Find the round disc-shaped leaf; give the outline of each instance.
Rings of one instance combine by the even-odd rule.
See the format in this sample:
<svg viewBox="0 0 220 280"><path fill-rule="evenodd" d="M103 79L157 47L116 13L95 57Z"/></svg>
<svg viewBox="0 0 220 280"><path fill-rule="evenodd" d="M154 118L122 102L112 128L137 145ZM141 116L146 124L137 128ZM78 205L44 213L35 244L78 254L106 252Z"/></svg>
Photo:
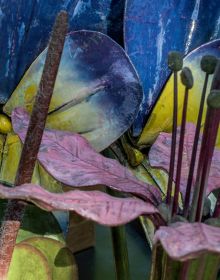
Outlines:
<svg viewBox="0 0 220 280"><path fill-rule="evenodd" d="M9 280L34 280L38 279L45 280L52 280L52 272L49 266L47 259L44 254L42 254L40 250L37 249L31 245L27 244L17 244L15 247L12 258L7 278Z"/></svg>
<svg viewBox="0 0 220 280"><path fill-rule="evenodd" d="M125 48L137 70L144 88L144 97L141 109L134 126L134 133L139 134L142 128L144 120L147 117L159 95L170 72L167 63L167 58L170 51L176 50L186 54L200 45L215 39L220 38L220 9L219 0L208 1L204 0L183 0L179 1L171 0L160 0L156 1L148 0L127 0L124 25L125 35Z"/></svg>
<svg viewBox="0 0 220 280"><path fill-rule="evenodd" d="M193 51L187 55L184 59L183 66L190 68L193 74L194 81L194 85L190 92L188 103L187 116L187 122L193 122L196 126L200 103L200 102L205 76L206 75L202 70L200 66L202 58L206 55L212 55L220 59L220 40L216 40L209 43L203 45ZM160 132L171 132L172 128L173 97L173 75L171 75L164 88L144 128L140 138L138 142L139 145L148 145L154 142ZM181 82L180 76L178 78L178 125L182 124L181 123L181 117L183 104L184 94L185 89ZM210 76L207 88L207 96L210 91L213 76ZM220 144L220 134L219 132L216 144L219 148ZM204 112L202 122L202 127L204 126L205 116L206 116L205 112ZM205 111L207 107L205 103L204 111Z"/></svg>
<svg viewBox="0 0 220 280"><path fill-rule="evenodd" d="M77 132L87 138L94 148L99 151L104 149L114 141L130 127L138 111L142 98L142 92L137 75L127 56L121 47L107 36L97 32L87 31L78 31L67 36L57 79L50 107L50 112L47 119L47 127L60 130L65 130ZM14 107L22 106L31 111L45 60L46 49L34 62L26 73L10 99L5 106L4 111L10 115Z"/></svg>
<svg viewBox="0 0 220 280"><path fill-rule="evenodd" d="M69 15L69 31L73 31L87 29L101 32L109 35L117 41L122 43L122 33L124 0L116 1L107 0L103 1L95 0L91 1L85 0L65 0L55 1L47 0L29 1L19 0L15 1L9 0L1 0L0 19L0 27L1 39L0 46L1 50L0 63L2 66L0 69L0 104L5 103L12 93L27 69L36 58L44 49L48 45L49 38L56 16L60 10L66 10Z"/></svg>
<svg viewBox="0 0 220 280"><path fill-rule="evenodd" d="M74 280L78 279L77 273L77 267L72 253L65 245L58 241L49 238L39 237L33 237L35 238L30 238L23 241L21 244L28 244L39 250L43 255L45 255L48 261L49 266L51 269L53 277L53 280L58 280L62 279L69 280Z"/></svg>

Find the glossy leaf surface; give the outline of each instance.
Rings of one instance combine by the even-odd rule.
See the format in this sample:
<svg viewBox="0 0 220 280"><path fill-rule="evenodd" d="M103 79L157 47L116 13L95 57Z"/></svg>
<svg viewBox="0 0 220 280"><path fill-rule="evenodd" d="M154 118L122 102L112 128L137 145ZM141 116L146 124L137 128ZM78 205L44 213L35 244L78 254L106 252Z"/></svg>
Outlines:
<svg viewBox="0 0 220 280"><path fill-rule="evenodd" d="M194 258L205 252L210 253L215 253L220 254L220 230L218 227L214 227L201 223L176 223L171 226L167 227L162 227L157 231L155 235L154 244L160 242L167 253L171 258L182 261Z"/></svg>
<svg viewBox="0 0 220 280"><path fill-rule="evenodd" d="M137 194L150 201L154 204L157 204L161 199L159 190L151 185L148 185L140 181L127 169L114 160L106 158L95 151L90 145L86 139L79 135L68 132L45 129L42 140L41 146L38 154L38 158L40 162L49 173L57 180L67 185L74 186L90 186L100 184L108 186L119 191ZM14 131L18 134L22 141L24 141L28 125L29 118L27 113L22 108L18 108L13 111L12 118Z"/></svg>
<svg viewBox="0 0 220 280"><path fill-rule="evenodd" d="M125 47L139 74L144 90L144 99L141 110L134 126L136 133L140 133L143 123L143 119L148 115L150 110L154 104L169 74L167 63L168 52L174 50L180 51L186 54L200 45L215 39L220 38L220 8L218 0L209 1L205 0L194 0L190 1L186 0L177 1L173 0L165 0L154 1L148 0L144 1L140 0L127 0L125 15Z"/></svg>
<svg viewBox="0 0 220 280"><path fill-rule="evenodd" d="M215 40L196 49L187 55L184 60L183 66L188 67L191 69L194 79L194 84L193 88L189 91L189 95L187 117L187 122L191 122L196 124L198 115L199 107L203 86L205 78L205 74L200 68L200 64L201 60L204 55L212 55L220 59L220 40ZM148 120L139 140L138 141L138 145L149 145L153 143L156 139L159 133L163 131L166 132L170 132L172 129L173 96L173 74L167 82L153 110L150 115ZM184 87L180 81L180 77L179 76L178 89L178 124L181 125L181 117L183 104L184 92ZM213 76L212 75L209 77L209 81L207 89L207 94L210 92L211 84ZM219 131L216 145L220 148L220 133ZM205 117L206 105L205 103L205 107L202 122L202 126L204 125Z"/></svg>
<svg viewBox="0 0 220 280"><path fill-rule="evenodd" d="M80 191L76 190L58 194L48 192L39 186L31 184L26 184L14 188L10 188L0 185L0 197L6 199L16 199L29 201L48 211L60 210L69 211L74 211L84 217L104 225L113 226L124 224L136 218L142 214L154 214L159 212L151 203L147 203L137 198L116 198L99 191Z"/></svg>
<svg viewBox="0 0 220 280"><path fill-rule="evenodd" d="M101 1L95 0L91 1L85 0L61 0L57 1L45 0L31 1L19 0L15 1L11 0L0 0L0 24L1 40L0 45L2 53L0 60L2 66L0 70L0 103L5 103L17 85L27 69L33 61L43 50L47 46L51 30L56 16L60 10L66 10L69 15L69 31L87 29L107 33L114 38L120 38L122 31L122 18L124 1L121 0L116 3L109 0Z"/></svg>
<svg viewBox="0 0 220 280"><path fill-rule="evenodd" d="M160 133L160 134L156 141L150 150L149 155L149 159L151 166L164 169L168 174L169 170L170 155L171 147L171 139L172 135L168 133ZM195 127L192 123L188 123L186 127L186 132L184 142L184 147L182 165L180 187L180 189L185 198L185 194L188 176L193 144L195 132ZM215 189L220 187L220 150L216 148L213 155L211 167L209 176L208 181L207 191L207 195ZM193 184L194 186L196 173L198 162L198 158L199 152L201 145L201 135L199 144L196 164ZM178 130L178 137L179 135L179 128ZM178 144L177 149L178 151ZM176 169L176 163L175 166Z"/></svg>
<svg viewBox="0 0 220 280"><path fill-rule="evenodd" d="M50 107L50 111L47 121L47 127L62 130L78 132L87 138L96 150L100 151L105 148L115 140L130 127L138 111L142 96L142 92L136 72L122 48L108 37L100 33L87 31L79 31L67 36L60 66ZM28 70L4 108L5 112L10 115L15 107L21 106L31 111L43 68L46 53L46 49L35 61Z"/></svg>

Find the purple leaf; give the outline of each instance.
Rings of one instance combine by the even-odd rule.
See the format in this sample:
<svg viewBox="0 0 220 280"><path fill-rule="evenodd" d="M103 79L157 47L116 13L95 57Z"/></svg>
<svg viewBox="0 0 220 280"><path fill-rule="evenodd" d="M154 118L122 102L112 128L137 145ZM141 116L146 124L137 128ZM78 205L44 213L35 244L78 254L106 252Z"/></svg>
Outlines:
<svg viewBox="0 0 220 280"><path fill-rule="evenodd" d="M210 226L205 224L199 223L176 223L171 226L167 227L161 227L156 233L154 239L154 243L160 242L167 253L171 258L183 261L194 258L206 252L211 253L216 253L220 254L220 228Z"/></svg>
<svg viewBox="0 0 220 280"><path fill-rule="evenodd" d="M152 167L161 168L168 172L169 170L170 155L171 147L171 133L160 133L156 141L153 145L149 153L149 157L150 163ZM182 165L181 176L180 189L185 198L185 194L188 176L191 157L194 138L195 130L195 125L189 122L186 126L186 130L184 142L183 160ZM214 152L208 181L207 194L208 194L215 189L220 187L220 151L216 148ZM195 171L197 170L198 161L198 157L201 145L201 136L198 147L197 158L196 162ZM179 130L178 128L177 145L177 150L178 148ZM195 182L196 171L194 176L193 185ZM175 172L176 174L176 167Z"/></svg>
<svg viewBox="0 0 220 280"><path fill-rule="evenodd" d="M50 174L57 180L67 185L76 187L103 184L119 191L132 193L142 197L157 205L161 199L161 193L157 188L146 184L140 181L127 169L121 165L115 160L109 159L97 153L90 145L87 140L80 136L80 135L69 132L45 129L38 156L39 161ZM24 142L29 120L28 114L21 108L16 108L12 114L12 121L14 130Z"/></svg>
<svg viewBox="0 0 220 280"><path fill-rule="evenodd" d="M50 211L60 210L69 211L74 211L84 217L104 225L113 226L124 224L129 222L142 214L153 214L158 213L158 210L152 205L137 198L116 198L99 191L82 191L76 190L63 193L50 193L38 185L30 184L26 184L13 188L5 187L0 184L0 197L4 199L18 199L32 202L43 209Z"/></svg>

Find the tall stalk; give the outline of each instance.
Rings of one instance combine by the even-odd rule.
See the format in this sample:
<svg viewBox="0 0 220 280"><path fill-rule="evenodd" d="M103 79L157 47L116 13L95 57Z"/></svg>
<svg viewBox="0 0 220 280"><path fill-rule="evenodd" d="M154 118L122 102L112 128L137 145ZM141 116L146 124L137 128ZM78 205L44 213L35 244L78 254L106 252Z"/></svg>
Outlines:
<svg viewBox="0 0 220 280"><path fill-rule="evenodd" d="M22 151L15 182L15 186L31 182L36 160L42 137L45 125L50 102L53 91L58 70L65 40L65 36L67 31L67 12L61 12L57 17L53 30L49 45L45 63L42 76L33 109L24 145ZM9 201L6 210L0 233L0 279L2 280L7 279L7 276L14 248L18 232L21 224L25 209L25 203L18 201Z"/></svg>
<svg viewBox="0 0 220 280"><path fill-rule="evenodd" d="M183 108L182 113L182 118L180 132L179 146L177 162L176 176L175 185L174 199L173 202L172 215L176 215L178 208L178 202L180 187L181 173L184 144L185 129L186 123L187 112L188 100L189 88L190 90L193 86L193 79L192 74L190 69L186 67L184 67L181 73L181 78L182 82L185 87L185 92Z"/></svg>
<svg viewBox="0 0 220 280"><path fill-rule="evenodd" d="M178 113L178 74L177 74L182 68L183 63L182 56L179 52L170 52L168 56L168 65L171 71L173 71L174 77L174 81L173 102L173 114L172 133L172 137L171 152L169 170L169 175L167 189L166 199L166 203L169 205L171 204L171 200L172 186L174 175L175 158L176 148L177 125Z"/></svg>
<svg viewBox="0 0 220 280"><path fill-rule="evenodd" d="M189 170L188 178L187 182L186 193L184 203L184 215L187 219L187 217L189 213L189 209L193 179L196 160L199 138L202 120L203 113L206 94L208 82L209 75L213 74L217 63L217 59L213 56L207 55L202 58L201 63L201 69L206 73L205 75L205 79L202 92L197 120L197 122L194 140L192 151L192 153Z"/></svg>

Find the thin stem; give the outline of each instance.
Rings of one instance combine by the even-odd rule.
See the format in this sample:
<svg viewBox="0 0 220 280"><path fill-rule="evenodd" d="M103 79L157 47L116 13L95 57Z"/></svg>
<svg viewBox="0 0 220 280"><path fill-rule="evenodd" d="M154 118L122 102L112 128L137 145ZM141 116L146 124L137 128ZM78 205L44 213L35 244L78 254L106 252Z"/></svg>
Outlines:
<svg viewBox="0 0 220 280"><path fill-rule="evenodd" d="M211 165L212 158L215 146L218 130L220 118L220 110L218 109L208 108L207 115L207 120L204 132L204 140L202 143L200 157L202 164L200 171L199 168L197 172L196 186L198 183L199 189L199 193L197 207L196 216L195 221L196 221L200 222L201 220L203 207L204 203L204 199L206 192L207 185L209 173Z"/></svg>
<svg viewBox="0 0 220 280"><path fill-rule="evenodd" d="M30 121L22 152L15 181L15 186L31 182L33 172L45 125L50 102L53 91L63 48L65 39L65 35L67 31L67 12L61 12L57 17L52 34L50 43L48 49L47 55L42 76ZM3 223L2 224L0 236L0 268L1 266L0 275L0 279L7 279L7 276L17 236L24 214L26 204L18 201L9 201L6 210Z"/></svg>
<svg viewBox="0 0 220 280"><path fill-rule="evenodd" d="M126 234L125 230L125 226L120 226L116 227L112 227L111 230L112 242L113 246L113 250L115 262L117 280L129 280L130 278L129 264L129 260L127 246ZM113 190L109 189L108 188L107 192L112 195L118 197L119 195L118 193Z"/></svg>
<svg viewBox="0 0 220 280"><path fill-rule="evenodd" d="M172 134L171 153L169 169L169 175L168 182L166 199L166 203L169 205L171 204L171 200L172 186L174 175L175 158L176 146L177 127L178 107L178 78L177 73L178 72L174 71L174 86L173 105L173 117Z"/></svg>
<svg viewBox="0 0 220 280"><path fill-rule="evenodd" d="M117 280L128 280L130 279L129 268L128 256L127 245L126 237L125 228L124 226L117 226L119 227L115 227L111 228L112 241L113 245L114 257L115 261L116 269Z"/></svg>
<svg viewBox="0 0 220 280"><path fill-rule="evenodd" d="M185 260L182 264L181 270L180 273L180 279L178 280L187 280L189 277L188 273L189 275L190 264L190 260L186 261Z"/></svg>
<svg viewBox="0 0 220 280"><path fill-rule="evenodd" d="M209 74L206 73L203 89L200 104L199 111L198 115L196 128L193 146L191 160L189 170L188 180L187 183L186 192L184 204L184 216L187 218L189 210L189 208L191 193L194 172L196 159L197 152L199 139L201 125L203 112L204 108L205 98L207 89L208 81Z"/></svg>
<svg viewBox="0 0 220 280"><path fill-rule="evenodd" d="M195 221L200 221L201 219L204 200L210 167L215 146L216 139L218 130L220 117L220 113L219 109L214 109L208 107L203 135L200 153L198 164L196 180L194 193L193 197L192 208L190 217L190 221L194 222Z"/></svg>
<svg viewBox="0 0 220 280"><path fill-rule="evenodd" d="M184 144L184 139L186 122L187 110L188 101L188 97L189 89L185 87L184 106L183 104L182 118L180 134L179 146L178 155L177 167L175 185L175 189L174 198L173 202L172 215L174 215L177 213L178 207L178 202L180 187L181 171L182 167L182 163Z"/></svg>
<svg viewBox="0 0 220 280"><path fill-rule="evenodd" d="M216 202L215 209L213 214L213 218L219 218L220 216L220 194L218 194L218 197Z"/></svg>

